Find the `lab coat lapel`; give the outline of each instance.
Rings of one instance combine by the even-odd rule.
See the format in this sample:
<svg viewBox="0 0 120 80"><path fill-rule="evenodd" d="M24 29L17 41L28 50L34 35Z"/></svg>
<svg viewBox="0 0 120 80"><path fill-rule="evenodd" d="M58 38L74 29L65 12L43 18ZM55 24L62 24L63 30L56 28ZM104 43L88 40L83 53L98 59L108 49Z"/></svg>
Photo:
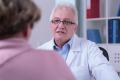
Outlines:
<svg viewBox="0 0 120 80"><path fill-rule="evenodd" d="M75 60L77 56L80 52L79 50L70 50L70 52L69 53L66 61L67 65L70 65L68 66L72 65L72 64Z"/></svg>
<svg viewBox="0 0 120 80"><path fill-rule="evenodd" d="M66 61L67 65L70 65L68 66L72 65L72 64L76 58L79 53L81 53L80 50L81 52L80 47L80 39L75 35L74 34L73 42L70 50Z"/></svg>

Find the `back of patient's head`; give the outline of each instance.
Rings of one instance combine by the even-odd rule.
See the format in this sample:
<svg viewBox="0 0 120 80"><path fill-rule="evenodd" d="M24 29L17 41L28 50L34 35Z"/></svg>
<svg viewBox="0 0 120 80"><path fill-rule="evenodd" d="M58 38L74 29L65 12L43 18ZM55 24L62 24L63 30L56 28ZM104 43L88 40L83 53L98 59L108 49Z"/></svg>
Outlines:
<svg viewBox="0 0 120 80"><path fill-rule="evenodd" d="M30 27L26 25L31 24L31 27L34 23L34 22L38 21L40 19L41 15L40 11L36 5L34 4L32 0L0 0L0 39L8 38L11 37L16 34L23 31L28 27Z"/></svg>

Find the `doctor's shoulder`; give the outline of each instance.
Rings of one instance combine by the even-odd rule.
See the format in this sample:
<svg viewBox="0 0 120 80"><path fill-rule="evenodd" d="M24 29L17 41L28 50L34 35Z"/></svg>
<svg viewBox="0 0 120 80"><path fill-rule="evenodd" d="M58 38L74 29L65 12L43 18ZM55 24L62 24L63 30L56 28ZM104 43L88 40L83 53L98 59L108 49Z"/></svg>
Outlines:
<svg viewBox="0 0 120 80"><path fill-rule="evenodd" d="M95 46L98 47L98 46L95 42L88 40L84 38L79 38L80 44L81 45L83 45L87 47L91 46Z"/></svg>

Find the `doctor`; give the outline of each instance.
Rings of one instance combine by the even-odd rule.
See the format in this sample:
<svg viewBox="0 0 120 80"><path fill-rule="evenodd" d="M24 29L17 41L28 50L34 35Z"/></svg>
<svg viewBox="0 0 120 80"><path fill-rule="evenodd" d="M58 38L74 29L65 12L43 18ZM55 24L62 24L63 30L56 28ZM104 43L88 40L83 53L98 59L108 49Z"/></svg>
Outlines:
<svg viewBox="0 0 120 80"><path fill-rule="evenodd" d="M94 42L93 42L80 38L76 35L75 34L78 24L78 20L77 11L73 5L66 3L62 3L57 5L56 5L51 14L50 19L50 27L52 31L53 35L53 39L48 42L39 47L39 48L43 49L54 50L58 52L64 59L70 68L71 70L74 74L77 80L93 80L91 79L100 80L120 80L117 74L113 68L109 63L106 58L102 55L102 53Z"/></svg>

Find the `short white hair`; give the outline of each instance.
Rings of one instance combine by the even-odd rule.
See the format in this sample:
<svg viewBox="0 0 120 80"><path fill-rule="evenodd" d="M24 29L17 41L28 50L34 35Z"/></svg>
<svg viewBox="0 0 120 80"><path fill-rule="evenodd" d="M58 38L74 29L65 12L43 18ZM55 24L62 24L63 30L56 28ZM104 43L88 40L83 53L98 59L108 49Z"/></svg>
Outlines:
<svg viewBox="0 0 120 80"><path fill-rule="evenodd" d="M50 16L50 20L52 20L53 15L57 9L61 8L62 7L70 8L73 12L75 15L75 22L78 26L78 13L76 8L75 5L72 4L67 2L61 2L57 4L56 4L52 11Z"/></svg>

